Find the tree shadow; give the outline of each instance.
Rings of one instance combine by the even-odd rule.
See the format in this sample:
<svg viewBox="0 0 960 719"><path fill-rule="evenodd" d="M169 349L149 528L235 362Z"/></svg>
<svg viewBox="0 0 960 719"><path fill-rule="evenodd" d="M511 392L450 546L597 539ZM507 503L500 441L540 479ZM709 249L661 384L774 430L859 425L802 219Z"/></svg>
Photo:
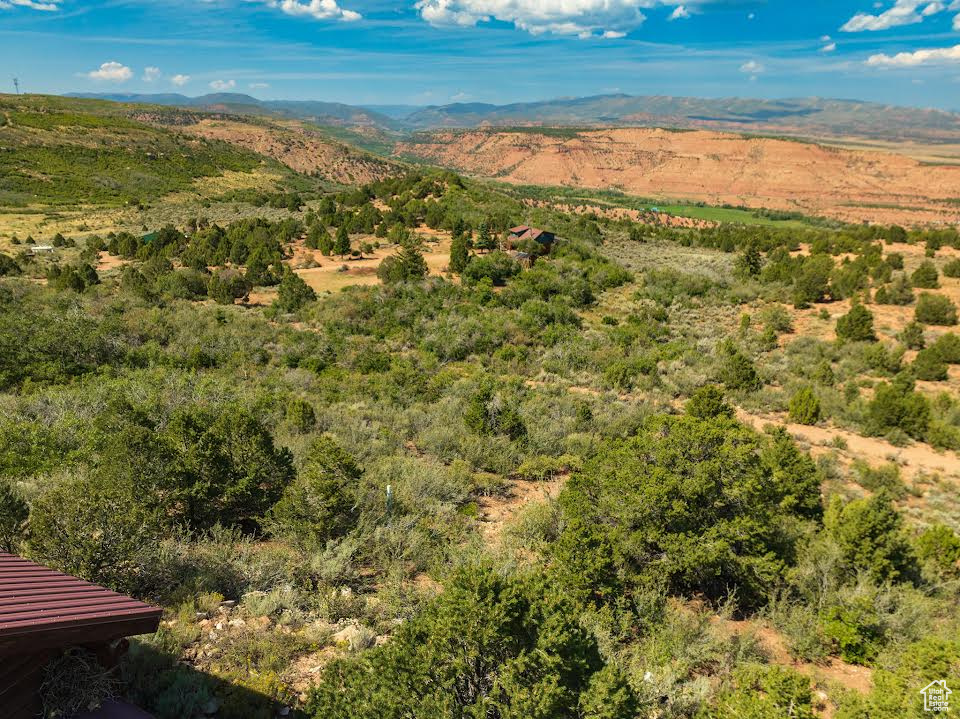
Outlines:
<svg viewBox="0 0 960 719"><path fill-rule="evenodd" d="M307 715L292 707L293 697L285 697L283 686L276 675L250 673L237 676L230 680L204 672L177 658L176 654L148 642L134 639L127 654L120 663L120 671L123 684L123 699L148 712L158 719L188 719L206 717L217 719L273 719L280 715L295 719L306 719ZM285 707L290 708L286 714L281 714Z"/></svg>

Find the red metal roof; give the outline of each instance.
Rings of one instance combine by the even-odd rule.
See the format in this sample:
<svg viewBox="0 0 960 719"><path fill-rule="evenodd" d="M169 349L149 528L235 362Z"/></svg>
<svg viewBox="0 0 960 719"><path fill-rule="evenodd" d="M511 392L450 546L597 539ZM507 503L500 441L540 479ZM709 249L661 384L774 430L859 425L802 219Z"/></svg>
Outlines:
<svg viewBox="0 0 960 719"><path fill-rule="evenodd" d="M106 642L123 637L156 631L162 610L99 586L50 569L10 554L0 552L0 655L22 648L64 647L79 644Z"/></svg>

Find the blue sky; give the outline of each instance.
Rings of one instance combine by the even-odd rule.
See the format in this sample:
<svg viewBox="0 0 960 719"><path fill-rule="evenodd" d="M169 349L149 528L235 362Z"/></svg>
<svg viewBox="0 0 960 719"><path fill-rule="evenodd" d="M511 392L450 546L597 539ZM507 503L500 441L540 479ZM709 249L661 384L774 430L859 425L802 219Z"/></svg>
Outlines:
<svg viewBox="0 0 960 719"><path fill-rule="evenodd" d="M192 96L218 90L248 93L262 98L317 99L362 104L441 104L458 101L509 102L609 93L766 97L841 97L960 110L960 0L698 0L211 0L0 0L0 91L11 91L14 75L29 92L181 92Z"/></svg>

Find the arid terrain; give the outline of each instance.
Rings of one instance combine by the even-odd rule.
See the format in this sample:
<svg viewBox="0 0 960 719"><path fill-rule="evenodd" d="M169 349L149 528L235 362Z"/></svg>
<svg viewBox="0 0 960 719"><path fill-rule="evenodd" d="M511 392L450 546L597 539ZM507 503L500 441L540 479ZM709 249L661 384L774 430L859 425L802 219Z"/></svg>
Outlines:
<svg viewBox="0 0 960 719"><path fill-rule="evenodd" d="M785 139L753 138L707 131L680 132L657 129L612 129L580 132L495 131L439 132L398 145L396 152L480 176L516 183L620 190L631 195L797 211L853 222L916 224L948 224L960 221L960 166L928 163L889 151L844 149Z"/></svg>

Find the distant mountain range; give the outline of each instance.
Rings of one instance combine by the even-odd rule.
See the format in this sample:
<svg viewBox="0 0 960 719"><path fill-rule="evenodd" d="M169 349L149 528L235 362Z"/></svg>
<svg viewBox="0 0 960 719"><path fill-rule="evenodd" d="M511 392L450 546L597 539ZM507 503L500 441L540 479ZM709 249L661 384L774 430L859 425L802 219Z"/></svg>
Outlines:
<svg viewBox="0 0 960 719"><path fill-rule="evenodd" d="M536 126L708 128L729 131L816 137L859 137L890 141L960 142L960 114L938 110L904 107L848 100L813 98L770 100L736 98L710 99L655 96L605 95L510 104L458 103L439 106L374 105L366 107L315 101L263 101L244 94L221 93L192 98L182 95L77 94L73 97L97 98L123 102L168 105L239 114L262 114L346 127L367 127L389 132L457 128Z"/></svg>
<svg viewBox="0 0 960 719"><path fill-rule="evenodd" d="M400 129L397 122L390 116L360 107L343 104L317 101L264 101L245 94L233 93L217 93L194 97L174 93L162 94L71 93L67 97L107 100L126 103L163 105L242 115L267 115L314 122L320 124L356 127L367 126L385 129Z"/></svg>

